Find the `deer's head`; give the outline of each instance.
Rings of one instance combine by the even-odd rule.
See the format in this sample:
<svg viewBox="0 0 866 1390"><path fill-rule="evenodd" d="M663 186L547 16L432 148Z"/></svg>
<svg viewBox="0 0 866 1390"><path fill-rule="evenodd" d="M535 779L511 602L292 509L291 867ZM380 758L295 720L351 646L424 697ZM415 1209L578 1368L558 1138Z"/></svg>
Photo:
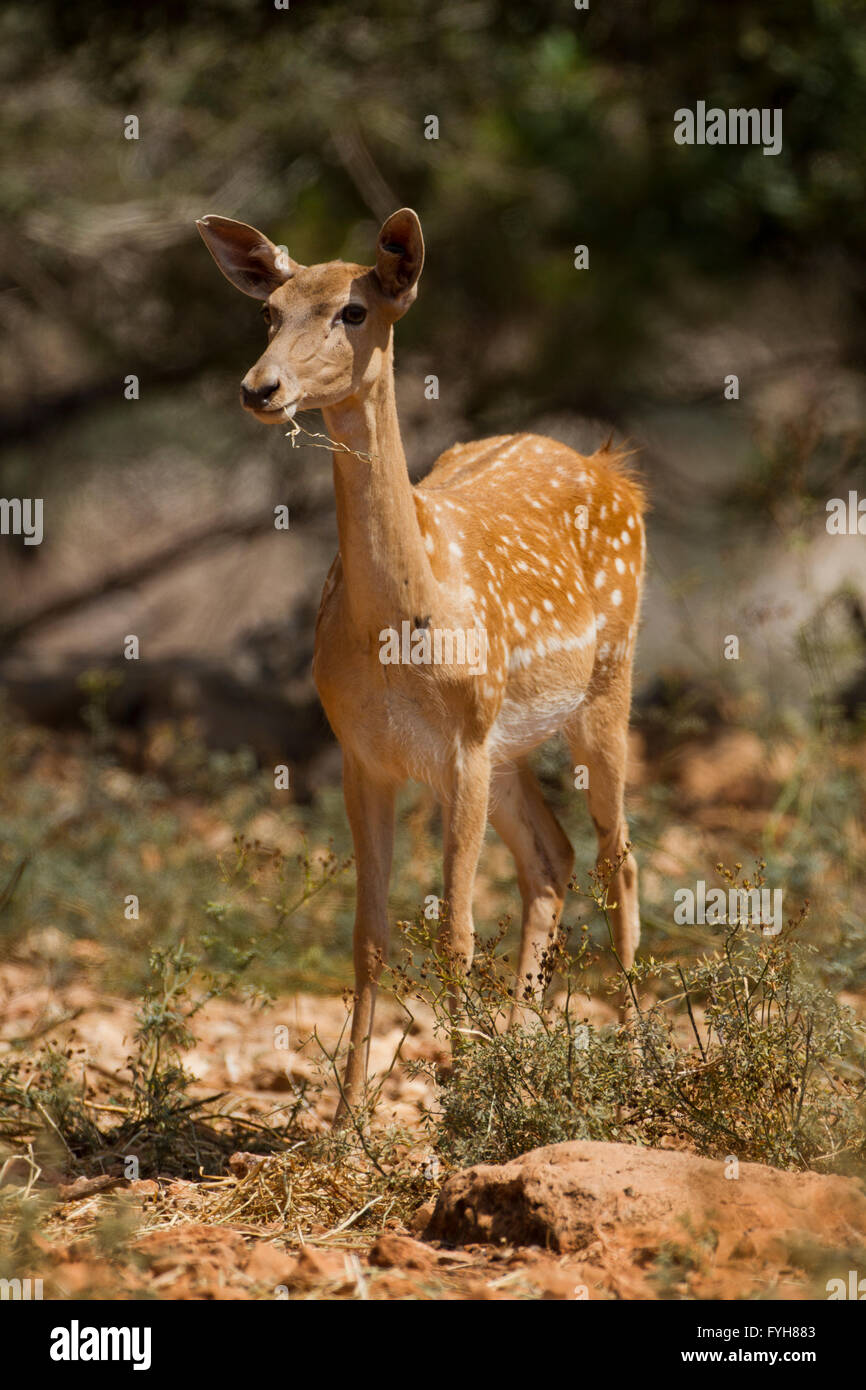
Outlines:
<svg viewBox="0 0 866 1390"><path fill-rule="evenodd" d="M331 407L368 391L381 372L390 342L392 325L414 302L425 253L419 218L407 207L389 217L379 233L375 266L367 267L335 261L309 266L300 265L262 233L240 221L207 215L196 224L219 269L238 290L263 302L262 312L267 325L268 346L241 382L241 404L264 423L279 423L300 409Z"/></svg>

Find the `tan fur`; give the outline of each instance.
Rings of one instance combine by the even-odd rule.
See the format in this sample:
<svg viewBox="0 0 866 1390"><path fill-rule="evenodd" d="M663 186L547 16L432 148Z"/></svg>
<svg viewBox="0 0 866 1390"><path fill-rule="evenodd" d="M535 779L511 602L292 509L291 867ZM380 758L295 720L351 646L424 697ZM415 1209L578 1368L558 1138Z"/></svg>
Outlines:
<svg viewBox="0 0 866 1390"><path fill-rule="evenodd" d="M619 858L628 838L623 802L631 676L645 555L644 496L620 453L607 447L588 458L549 438L522 433L453 446L416 489L409 482L394 399L391 326L413 300L424 256L420 226L411 210L402 209L381 230L376 266L297 266L254 229L222 219L205 219L201 231L221 268L239 289L267 301L273 322L269 346L245 379L245 402L261 420L278 422L289 407L322 409L328 435L352 452L334 452L334 476L340 551L326 581L316 629L314 676L322 701L343 750L345 799L356 850L355 998L343 1109L362 1100L377 981L388 946L387 902L396 789L410 776L431 785L443 803L444 886L451 946L468 966L473 946L472 889L488 816L515 856L524 910L519 976L536 988L540 955L558 925L573 852L525 759L530 750L559 730L567 736L574 763L586 765L600 860ZM454 665L382 664L382 630L413 629L481 630L488 640L486 673ZM611 884L612 918L619 955L630 966L639 937L636 865L629 854ZM349 327L336 318L347 301L366 307L365 323Z"/></svg>

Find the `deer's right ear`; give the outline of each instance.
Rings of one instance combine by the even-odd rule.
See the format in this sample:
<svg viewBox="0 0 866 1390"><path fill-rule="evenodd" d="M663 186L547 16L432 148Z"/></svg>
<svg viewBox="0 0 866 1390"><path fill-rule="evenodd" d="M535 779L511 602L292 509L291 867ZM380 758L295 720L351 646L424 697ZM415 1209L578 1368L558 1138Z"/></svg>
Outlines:
<svg viewBox="0 0 866 1390"><path fill-rule="evenodd" d="M235 220L209 215L196 222L196 226L220 270L235 287L244 293L259 300L265 300L300 268L288 255L284 248L274 245L268 238L251 226Z"/></svg>

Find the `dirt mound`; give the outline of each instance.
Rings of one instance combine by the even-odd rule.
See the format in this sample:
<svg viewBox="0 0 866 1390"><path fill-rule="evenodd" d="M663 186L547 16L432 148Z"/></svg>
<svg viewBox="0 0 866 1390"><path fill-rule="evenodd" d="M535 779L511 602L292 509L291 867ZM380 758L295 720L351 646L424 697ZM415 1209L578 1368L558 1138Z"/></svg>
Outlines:
<svg viewBox="0 0 866 1390"><path fill-rule="evenodd" d="M779 1274L842 1267L845 1253L866 1243L866 1196L855 1179L779 1171L759 1164L716 1161L677 1151L652 1150L616 1143L570 1142L538 1149L503 1165L479 1165L450 1176L443 1185L425 1237L458 1246L478 1243L541 1247L628 1274L629 1291L620 1288L620 1296L648 1296L637 1291L644 1271L650 1266L657 1281L661 1261L687 1275L692 1294L695 1274L708 1285L705 1296L743 1296L744 1279L765 1281L769 1266Z"/></svg>

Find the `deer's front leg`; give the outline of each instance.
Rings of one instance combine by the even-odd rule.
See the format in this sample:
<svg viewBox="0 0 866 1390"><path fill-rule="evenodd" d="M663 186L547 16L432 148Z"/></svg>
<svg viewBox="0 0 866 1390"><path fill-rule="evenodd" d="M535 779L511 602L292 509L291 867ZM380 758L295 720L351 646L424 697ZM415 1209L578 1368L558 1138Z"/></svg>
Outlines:
<svg viewBox="0 0 866 1390"><path fill-rule="evenodd" d="M348 754L344 754L344 797L353 837L356 862L356 907L354 931L355 994L348 1055L343 1091L336 1118L338 1122L346 1119L349 1106L355 1110L363 1101L378 979L388 950L389 927L387 912L388 892L393 846L394 814L394 787L374 782L366 771Z"/></svg>
<svg viewBox="0 0 866 1390"><path fill-rule="evenodd" d="M490 763L487 748L481 744L460 749L451 772L449 796L443 805L444 839L444 890L449 909L447 939L450 948L463 970L468 970L472 960L474 944L472 906L473 887L487 820L490 776Z"/></svg>

